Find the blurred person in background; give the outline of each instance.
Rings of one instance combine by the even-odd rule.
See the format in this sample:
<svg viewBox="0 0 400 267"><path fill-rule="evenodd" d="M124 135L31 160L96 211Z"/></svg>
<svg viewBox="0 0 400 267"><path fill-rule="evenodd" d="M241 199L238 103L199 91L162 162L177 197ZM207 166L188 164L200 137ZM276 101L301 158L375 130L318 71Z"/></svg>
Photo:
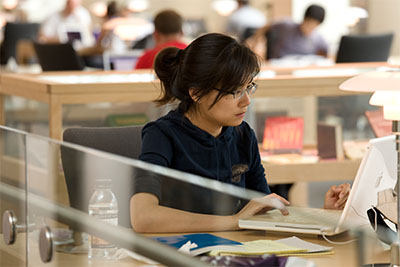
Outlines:
<svg viewBox="0 0 400 267"><path fill-rule="evenodd" d="M83 48L78 51L79 55L83 57L86 66L91 67L104 69L103 58L103 54L105 51L118 52L122 52L127 50L128 48L124 40L122 40L116 33L115 35L114 29L124 21L120 21L125 17L121 14L121 10L116 1L110 1L107 6L107 11L104 17L100 32L98 38L93 46Z"/></svg>
<svg viewBox="0 0 400 267"><path fill-rule="evenodd" d="M266 16L259 10L253 7L249 4L249 0L237 0L238 5L238 9L231 14L228 19L226 27L226 33L235 37L242 41L251 35L258 29L266 25L267 21Z"/></svg>
<svg viewBox="0 0 400 267"><path fill-rule="evenodd" d="M2 6L3 10L0 10L0 44L3 39L3 35L4 27L7 22L27 22L27 16L26 14L21 8L20 2L17 0L3 0L2 2Z"/></svg>
<svg viewBox="0 0 400 267"><path fill-rule="evenodd" d="M59 42L63 43L68 42L72 42L76 50L82 47L92 46L95 40L92 31L92 21L89 11L82 6L82 0L67 0L63 10L52 15L42 24L39 39L41 42L50 43L55 43Z"/></svg>
<svg viewBox="0 0 400 267"><path fill-rule="evenodd" d="M183 21L182 17L176 12L172 10L164 10L156 15L154 21L154 25L155 29L153 35L155 42L155 47L151 49L145 51L143 55L139 58L135 68L138 69L145 69L152 68L154 60L159 51L167 47L176 47L182 49L186 48L187 44L182 41L183 35L182 27Z"/></svg>
<svg viewBox="0 0 400 267"><path fill-rule="evenodd" d="M328 53L328 47L327 43L321 35L316 30L319 25L324 21L325 16L325 12L324 8L318 5L310 5L305 12L303 21L299 23L287 19L270 24L260 29L251 37L247 41L248 45L259 55L266 59L270 59L281 58L288 55L317 55L326 57Z"/></svg>

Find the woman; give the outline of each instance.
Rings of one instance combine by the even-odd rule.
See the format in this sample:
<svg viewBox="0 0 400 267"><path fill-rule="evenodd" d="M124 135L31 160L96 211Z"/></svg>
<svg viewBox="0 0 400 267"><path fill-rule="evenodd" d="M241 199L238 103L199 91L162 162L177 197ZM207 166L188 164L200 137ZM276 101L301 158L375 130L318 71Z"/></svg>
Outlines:
<svg viewBox="0 0 400 267"><path fill-rule="evenodd" d="M211 197L203 192L192 191L188 198L196 199L202 208L185 208L175 205L169 205L161 194L161 180L141 177L137 179L136 192L131 199L131 220L134 230L138 232L177 232L238 230L238 220L269 210L278 203L282 213L287 214L285 207L289 202L283 198L270 192L260 158L257 141L254 132L243 119L250 102L250 95L256 91L257 85L253 80L259 71L259 62L257 56L247 47L228 36L214 33L201 36L192 42L186 49L166 48L159 53L154 62L154 69L161 83L162 95L157 102L161 105L179 100L178 108L154 122L147 124L143 130L142 152L139 158L147 162L195 174L212 179L265 193L265 197L251 200L238 211L227 215L215 215L213 207L219 203L206 202ZM342 207L347 198L349 185L343 185L328 190L325 204L326 208ZM186 191L170 187L169 190ZM203 201L209 204L204 205Z"/></svg>

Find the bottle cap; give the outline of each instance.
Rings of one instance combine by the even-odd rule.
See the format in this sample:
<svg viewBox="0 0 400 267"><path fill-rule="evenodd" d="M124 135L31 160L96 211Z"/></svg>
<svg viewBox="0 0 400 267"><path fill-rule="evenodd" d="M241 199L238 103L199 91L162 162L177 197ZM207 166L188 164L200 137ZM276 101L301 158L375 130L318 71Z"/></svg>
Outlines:
<svg viewBox="0 0 400 267"><path fill-rule="evenodd" d="M111 188L112 184L112 180L110 179L97 179L95 184L95 188Z"/></svg>

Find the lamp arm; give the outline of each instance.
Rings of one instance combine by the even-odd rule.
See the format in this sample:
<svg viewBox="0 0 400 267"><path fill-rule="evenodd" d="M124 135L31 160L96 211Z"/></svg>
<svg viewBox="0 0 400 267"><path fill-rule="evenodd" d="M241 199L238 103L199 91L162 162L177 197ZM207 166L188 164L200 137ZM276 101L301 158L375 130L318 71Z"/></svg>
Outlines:
<svg viewBox="0 0 400 267"><path fill-rule="evenodd" d="M392 244L391 251L391 263L399 267L400 263L400 233L399 229L400 223L400 121L396 120L397 121L392 121L392 131L394 135L395 133L395 143L397 154L397 180L395 190L396 188L397 198L397 229L398 227L397 234L397 240L396 242Z"/></svg>

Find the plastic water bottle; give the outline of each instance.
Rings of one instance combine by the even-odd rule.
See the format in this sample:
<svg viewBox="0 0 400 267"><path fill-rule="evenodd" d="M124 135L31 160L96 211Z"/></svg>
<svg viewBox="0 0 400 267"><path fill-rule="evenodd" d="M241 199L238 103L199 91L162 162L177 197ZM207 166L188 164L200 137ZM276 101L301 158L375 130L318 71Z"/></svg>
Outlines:
<svg viewBox="0 0 400 267"><path fill-rule="evenodd" d="M118 224L118 205L117 200L114 194L111 190L112 180L96 180L95 190L90 200L89 205L89 215L93 216L97 218L102 221L110 223L116 225ZM90 236L89 240L89 244L88 259L103 259L110 260L118 249L115 245L95 236Z"/></svg>

